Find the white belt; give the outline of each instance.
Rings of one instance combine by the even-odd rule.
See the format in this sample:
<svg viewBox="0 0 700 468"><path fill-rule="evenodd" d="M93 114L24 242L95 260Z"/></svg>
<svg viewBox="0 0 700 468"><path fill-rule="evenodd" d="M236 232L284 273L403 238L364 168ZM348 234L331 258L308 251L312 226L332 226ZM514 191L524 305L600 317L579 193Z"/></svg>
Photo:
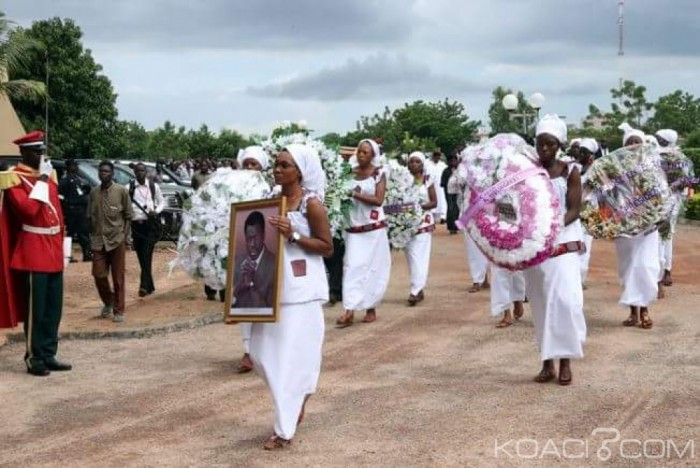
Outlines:
<svg viewBox="0 0 700 468"><path fill-rule="evenodd" d="M22 230L28 232L35 234L42 235L53 235L60 234L61 230L60 226L44 227L39 227L23 224L22 226Z"/></svg>

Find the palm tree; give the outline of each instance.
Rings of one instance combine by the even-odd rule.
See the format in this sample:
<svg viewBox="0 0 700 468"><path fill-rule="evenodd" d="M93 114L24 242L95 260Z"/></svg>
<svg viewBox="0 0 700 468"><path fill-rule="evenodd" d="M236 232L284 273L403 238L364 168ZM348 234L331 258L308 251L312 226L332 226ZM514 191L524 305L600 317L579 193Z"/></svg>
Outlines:
<svg viewBox="0 0 700 468"><path fill-rule="evenodd" d="M14 23L6 19L4 12L0 12L0 96L4 95L11 99L37 99L46 96L46 88L44 83L38 81L21 79L14 80L10 79L14 74L28 67L35 58L35 52L45 49L42 43L28 37L20 31L16 30Z"/></svg>

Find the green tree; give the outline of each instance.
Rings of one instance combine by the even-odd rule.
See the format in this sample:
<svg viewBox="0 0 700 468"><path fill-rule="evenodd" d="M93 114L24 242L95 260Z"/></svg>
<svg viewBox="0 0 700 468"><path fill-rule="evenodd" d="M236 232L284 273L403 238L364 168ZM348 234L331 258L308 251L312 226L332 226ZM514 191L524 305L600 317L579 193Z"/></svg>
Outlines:
<svg viewBox="0 0 700 468"><path fill-rule="evenodd" d="M177 128L169 121L166 121L163 126L151 131L148 149L149 158L153 160L162 159L183 159L190 156L188 143L187 132L184 126Z"/></svg>
<svg viewBox="0 0 700 468"><path fill-rule="evenodd" d="M117 121L114 127L114 136L111 147L109 149L109 159L129 159L142 161L149 159L149 146L150 136L148 131L140 124L134 121Z"/></svg>
<svg viewBox="0 0 700 468"><path fill-rule="evenodd" d="M426 145L433 141L435 146L422 148L431 151L439 148L446 154L451 154L458 145L471 140L480 122L470 121L463 104L445 99L444 101L434 102L416 101L394 111L394 118L403 135L407 132L411 135L423 140Z"/></svg>
<svg viewBox="0 0 700 468"><path fill-rule="evenodd" d="M205 124L202 124L198 130L189 130L186 137L188 152L188 156L197 158L204 157L213 157L215 153L217 144L216 137Z"/></svg>
<svg viewBox="0 0 700 468"><path fill-rule="evenodd" d="M29 37L16 29L15 24L6 19L4 12L0 11L0 96L4 95L12 99L37 100L45 96L46 90L45 85L42 81L27 79L19 79L15 77L25 73L35 57L35 53L42 53L44 48L42 43Z"/></svg>
<svg viewBox="0 0 700 468"><path fill-rule="evenodd" d="M108 157L115 137L117 121L116 97L109 79L101 73L103 68L93 59L90 49L84 49L81 41L82 33L79 27L70 19L53 18L48 20L34 22L32 27L22 32L27 37L45 43L49 64L50 77L49 84L49 140L51 155L93 158ZM43 103L20 101L15 107L26 128L46 128ZM26 72L18 77L34 80L43 80L46 75L47 62L43 54L34 51L33 59Z"/></svg>
<svg viewBox="0 0 700 468"><path fill-rule="evenodd" d="M589 114L585 120L589 121L595 118L602 118L605 122L606 127L617 128L622 122L627 122L637 127L641 127L646 113L653 108L653 104L648 102L646 98L646 87L637 84L633 81L625 80L620 88L615 88L610 90L613 101L611 104L611 111L607 112L602 112L599 108L592 104L589 107Z"/></svg>
<svg viewBox="0 0 700 468"><path fill-rule="evenodd" d="M682 135L687 135L695 130L700 128L700 98L695 98L692 94L677 90L672 93L660 97L653 106L655 111L654 115L650 118L647 124L651 129L656 130L664 128L670 128L675 130Z"/></svg>
<svg viewBox="0 0 700 468"><path fill-rule="evenodd" d="M512 118L511 113L504 108L502 102L503 98L509 94L515 94L518 99L518 107L514 112L520 114L530 114L534 115L536 113L526 100L522 91L515 91L499 86L492 91L493 100L488 112L490 126L492 134L503 133L514 133L523 134L523 121L521 120ZM534 117L527 123L534 124Z"/></svg>
<svg viewBox="0 0 700 468"><path fill-rule="evenodd" d="M218 159L232 159L237 157L238 150L250 145L252 143L236 131L231 129L222 129L216 139L216 145L212 156Z"/></svg>
<svg viewBox="0 0 700 468"><path fill-rule="evenodd" d="M326 146L331 147L341 146L341 141L342 143L343 137L338 133L332 132L324 135L319 138Z"/></svg>
<svg viewBox="0 0 700 468"><path fill-rule="evenodd" d="M355 146L361 139L382 137L385 152L398 152L403 150L408 134L408 140L417 140L428 146L420 148L429 151L439 148L444 152L450 154L458 144L471 140L479 122L471 121L466 113L464 106L456 101L452 102L447 100L435 102L415 101L393 111L386 107L381 114L377 113L372 116L362 116L357 123L357 129L345 135L340 141L341 145Z"/></svg>

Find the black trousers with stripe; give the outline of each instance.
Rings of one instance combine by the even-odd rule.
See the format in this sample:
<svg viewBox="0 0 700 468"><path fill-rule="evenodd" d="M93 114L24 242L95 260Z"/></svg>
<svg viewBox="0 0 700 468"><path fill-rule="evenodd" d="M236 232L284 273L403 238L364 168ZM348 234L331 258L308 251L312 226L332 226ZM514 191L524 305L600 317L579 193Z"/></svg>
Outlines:
<svg viewBox="0 0 700 468"><path fill-rule="evenodd" d="M63 273L48 273L26 272L21 275L24 289L29 299L24 319L24 329L26 344L25 362L28 368L45 367L45 360L56 356L58 343L58 331L62 315L63 293Z"/></svg>

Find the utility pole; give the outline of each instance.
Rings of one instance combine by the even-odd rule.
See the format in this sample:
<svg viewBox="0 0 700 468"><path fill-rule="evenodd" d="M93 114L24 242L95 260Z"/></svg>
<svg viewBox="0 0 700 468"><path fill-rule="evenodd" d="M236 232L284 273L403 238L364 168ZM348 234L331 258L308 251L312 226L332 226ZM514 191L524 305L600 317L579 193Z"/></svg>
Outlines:
<svg viewBox="0 0 700 468"><path fill-rule="evenodd" d="M623 79L624 71L623 67L624 55L624 10L625 0L618 0L618 21L619 37L618 60L620 78L619 79L619 89L622 93L623 83ZM622 103L622 96L620 96L620 106Z"/></svg>
<svg viewBox="0 0 700 468"><path fill-rule="evenodd" d="M48 156L49 140L49 57L48 50L45 50L46 75L45 78L46 85L45 106L45 144L47 156Z"/></svg>

